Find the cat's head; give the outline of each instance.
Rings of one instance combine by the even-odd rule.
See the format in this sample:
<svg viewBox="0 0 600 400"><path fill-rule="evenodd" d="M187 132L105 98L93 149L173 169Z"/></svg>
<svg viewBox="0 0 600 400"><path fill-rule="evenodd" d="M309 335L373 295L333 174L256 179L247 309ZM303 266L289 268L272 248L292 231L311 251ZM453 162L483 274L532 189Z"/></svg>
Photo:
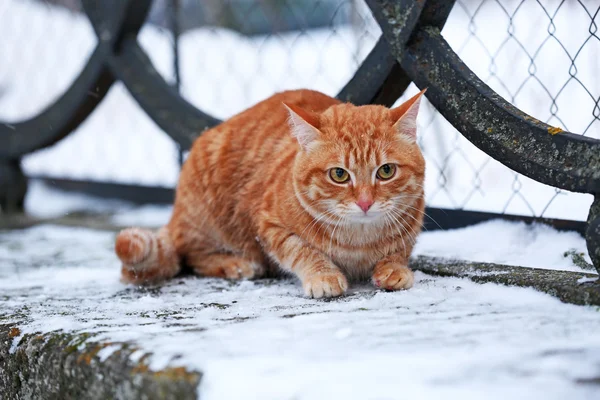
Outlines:
<svg viewBox="0 0 600 400"><path fill-rule="evenodd" d="M291 130L301 148L295 160L293 178L296 195L305 209L314 217L326 222L345 224L383 222L396 220L423 195L425 161L416 142L416 122L422 91L395 109L375 105L359 106L348 104L335 105L320 113L312 112L293 105L287 105Z"/></svg>

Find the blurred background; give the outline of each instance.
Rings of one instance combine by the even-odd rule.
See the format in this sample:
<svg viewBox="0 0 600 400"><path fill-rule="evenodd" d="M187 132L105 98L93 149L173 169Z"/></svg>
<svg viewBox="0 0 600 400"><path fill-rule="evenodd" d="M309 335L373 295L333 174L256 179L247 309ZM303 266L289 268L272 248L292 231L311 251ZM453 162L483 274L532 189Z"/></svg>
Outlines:
<svg viewBox="0 0 600 400"><path fill-rule="evenodd" d="M363 0L156 0L138 40L166 81L176 87L184 98L203 111L223 120L280 90L309 87L334 96L347 83L381 34ZM457 2L442 33L451 46L480 78L508 101L542 121L585 136L600 138L600 33L599 0L461 0ZM1 0L0 7L0 120L14 122L36 115L60 96L71 84L95 46L97 40L78 0ZM28 176L130 184L171 188L176 185L181 158L177 146L138 106L120 82L116 84L92 115L73 133L52 147L24 157L23 166ZM560 191L514 173L474 147L426 102L419 118L419 141L427 160L426 197L429 206L579 220L585 220L593 196ZM180 31L177 57L175 50L174 20ZM412 84L399 102L417 92Z"/></svg>

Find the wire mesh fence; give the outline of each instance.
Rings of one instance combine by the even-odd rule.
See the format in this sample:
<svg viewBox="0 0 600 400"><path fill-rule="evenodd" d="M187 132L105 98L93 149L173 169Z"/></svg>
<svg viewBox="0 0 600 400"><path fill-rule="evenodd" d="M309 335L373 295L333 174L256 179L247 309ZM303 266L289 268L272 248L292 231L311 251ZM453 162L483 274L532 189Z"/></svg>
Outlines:
<svg viewBox="0 0 600 400"><path fill-rule="evenodd" d="M234 0L225 1L157 0L138 39L163 77L179 89L183 97L202 110L224 119L279 90L304 87L335 95L352 76L381 33L363 0L318 0L302 1ZM461 0L456 3L443 32L450 45L479 77L508 101L538 119L561 128L595 138L600 138L600 82L596 76L600 65L600 40L597 30L600 6L597 1ZM47 1L5 0L0 6L0 53L4 59L0 66L0 119L17 121L37 113L62 93L83 65L97 41L78 1ZM172 187L176 184L180 158L177 146L148 118L119 82L96 110L74 133L51 148L25 157L24 167L30 175ZM564 192L538 183L513 172L474 147L427 103L420 117L420 143L428 163L426 189L428 204L434 206L584 220L588 211L592 196ZM412 85L400 101L416 92Z"/></svg>
<svg viewBox="0 0 600 400"><path fill-rule="evenodd" d="M517 107L538 119L566 130L596 138L600 137L600 123L599 118L600 82L596 76L599 68L600 42L597 33L597 21L600 8L598 2L590 1L458 1L443 33L450 44L468 66L495 91ZM443 121L437 126L434 121L442 118L435 114L431 120L432 128L425 128L425 136L430 129L444 132L444 147L428 158L430 179L436 175L437 181L430 180L429 202L450 204L457 208L482 209L529 215L585 219L591 196L572 194L543 185L508 170L472 146Z"/></svg>

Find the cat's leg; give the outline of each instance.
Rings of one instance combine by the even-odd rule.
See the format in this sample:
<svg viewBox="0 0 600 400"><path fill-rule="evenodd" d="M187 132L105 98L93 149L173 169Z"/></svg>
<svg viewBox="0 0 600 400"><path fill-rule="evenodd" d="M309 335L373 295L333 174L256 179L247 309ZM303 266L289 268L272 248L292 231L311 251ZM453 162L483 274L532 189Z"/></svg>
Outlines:
<svg viewBox="0 0 600 400"><path fill-rule="evenodd" d="M412 287L414 282L414 273L407 265L407 257L402 253L397 253L386 257L379 261L376 265L373 272L372 279L374 285L389 290L393 290L408 289Z"/></svg>
<svg viewBox="0 0 600 400"><path fill-rule="evenodd" d="M262 260L258 257L246 256L244 257L232 254L224 253L208 253L205 251L192 251L185 255L185 262L187 266L191 267L196 274L207 277L217 277L229 279L254 279L262 277L265 273L265 268Z"/></svg>
<svg viewBox="0 0 600 400"><path fill-rule="evenodd" d="M174 277L180 270L180 265L179 258L170 237L168 227L163 227L157 233L146 229L132 228L126 229L120 232L116 239L115 248L116 253L122 262L122 281L127 283L142 284L147 284L159 282Z"/></svg>
<svg viewBox="0 0 600 400"><path fill-rule="evenodd" d="M301 238L284 228L268 223L264 223L258 232L269 256L278 263L283 270L292 272L301 280L305 294L310 297L316 298L327 297L334 297L342 295L348 289L348 283L347 279L340 269L324 254L304 242Z"/></svg>

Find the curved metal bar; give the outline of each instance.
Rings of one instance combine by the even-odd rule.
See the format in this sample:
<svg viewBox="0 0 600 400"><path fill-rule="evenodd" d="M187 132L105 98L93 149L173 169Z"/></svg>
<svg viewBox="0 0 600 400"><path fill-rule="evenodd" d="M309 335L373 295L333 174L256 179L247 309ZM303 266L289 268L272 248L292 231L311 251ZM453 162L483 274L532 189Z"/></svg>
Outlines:
<svg viewBox="0 0 600 400"><path fill-rule="evenodd" d="M153 121L185 150L190 148L195 138L204 130L217 124L221 121L199 110L184 99L163 78L155 68L147 55L137 42L137 31L144 21L153 0L134 0L128 8L128 24L129 28L125 27L119 34L119 45L107 60L107 64L115 77L123 82L131 94L146 113ZM105 20L101 15L106 6L100 2L93 0L84 0L84 5L96 32L100 38L104 29Z"/></svg>
<svg viewBox="0 0 600 400"><path fill-rule="evenodd" d="M140 28L126 23L129 7L138 0L121 1L117 0L98 2L89 0L84 3L92 3L92 7L99 19L104 21L99 32L99 42L84 68L67 91L56 101L35 117L22 122L12 123L0 122L0 158L15 159L23 155L51 145L65 137L87 118L104 97L115 80L105 64L109 58L113 48L118 42L120 33L124 31L123 26L127 26L126 32L136 31Z"/></svg>
<svg viewBox="0 0 600 400"><path fill-rule="evenodd" d="M426 3L419 19L419 22L416 28L417 32L421 28L425 26L437 27L441 32L455 4L456 0L425 0ZM371 0L367 0L369 3Z"/></svg>
<svg viewBox="0 0 600 400"><path fill-rule="evenodd" d="M51 145L65 137L79 125L91 113L106 94L114 80L103 62L110 56L110 49L106 46L99 45L90 58L86 66L68 90L55 102L36 116L26 121L12 124L0 122L0 158L18 158L23 155Z"/></svg>
<svg viewBox="0 0 600 400"><path fill-rule="evenodd" d="M350 102L357 105L372 104L380 104L390 107L401 96L413 80L402 70L395 57L391 54L390 47L383 35L378 41L373 49L365 59L353 77L336 97L341 100ZM414 30L418 27L426 25L435 26L441 30L444 26L454 4L454 0L434 0L417 2L413 1L405 1L395 2L391 5L404 14L402 25L399 32L398 42L406 45L412 36Z"/></svg>
<svg viewBox="0 0 600 400"><path fill-rule="evenodd" d="M492 157L517 172L543 183L575 192L600 193L600 141L566 132L543 123L528 115L504 100L480 80L458 57L442 37L438 28L422 25L412 39L405 51L398 51L398 45L391 46L391 50L400 62L403 69L420 88L428 87L426 96L439 112L472 143ZM386 1L370 0L369 2L386 39L393 44L395 38L397 14L385 14L377 11Z"/></svg>
<svg viewBox="0 0 600 400"><path fill-rule="evenodd" d="M170 87L155 69L150 59L136 41L135 36L131 35L123 43L116 54L111 57L110 62L111 71L124 83L132 95L148 115L184 149L189 149L195 139L203 130L216 125L221 121L199 110L181 97L177 91ZM390 54L389 47L385 40L381 39L367 57L355 75L337 97L344 101L350 101L356 104L376 104L392 105L403 92L410 83L410 79L403 72L395 60ZM408 41L412 31L417 24L425 3L408 0L402 0L399 4L406 13L406 29L402 34L402 41ZM99 20L91 20L95 26L99 24ZM441 19L440 26L445 22L445 18Z"/></svg>
<svg viewBox="0 0 600 400"><path fill-rule="evenodd" d="M390 106L401 96L411 82L410 78L399 67L395 58L390 51L390 45L382 36L349 82L336 97L340 100L350 102L357 105L370 104L379 104ZM418 23L425 4L425 1L399 0L388 4L403 17L397 33L395 45L402 51ZM384 14L389 11L385 8L379 9Z"/></svg>
<svg viewBox="0 0 600 400"><path fill-rule="evenodd" d="M114 55L109 62L112 71L126 86L129 91L143 109L154 121L163 130L185 150L189 149L194 141L202 131L216 125L221 121L201 111L182 98L177 91L166 82L154 67L151 61L137 42L135 37L129 37L124 43L119 54Z"/></svg>
<svg viewBox="0 0 600 400"><path fill-rule="evenodd" d="M157 71L149 58L137 42L137 33L145 21L146 16L152 4L152 0L133 0L127 7L127 18L118 34L118 44L111 55L107 60L111 73L118 79L124 83L128 90L142 108L154 121L163 130L184 149L189 149L195 138L205 129L219 123L220 121L200 111L180 96L163 78ZM96 33L100 38L106 29L107 22L103 15L111 6L95 0L83 0L84 6Z"/></svg>
<svg viewBox="0 0 600 400"><path fill-rule="evenodd" d="M391 55L388 43L384 38L380 38L374 47L360 66L356 73L336 97L342 101L352 103L356 105L375 104L390 106L399 98L409 85L411 81L402 70L399 66L395 58Z"/></svg>
<svg viewBox="0 0 600 400"><path fill-rule="evenodd" d="M586 243L589 255L599 274L600 274L600 195L596 194L588 215L586 235Z"/></svg>
<svg viewBox="0 0 600 400"><path fill-rule="evenodd" d="M0 159L0 215L4 213L10 213L19 212L23 210L25 194L26 194L28 183L26 178L20 166L20 160L16 159L8 160L4 160Z"/></svg>
<svg viewBox="0 0 600 400"><path fill-rule="evenodd" d="M164 131L184 149L189 149L195 139L203 130L216 125L221 121L199 110L179 95L158 73L147 55L137 42L135 34L131 34L123 40L120 47L110 58L109 63L112 73L125 84L129 91L144 110ZM391 105L402 93L410 82L389 52L389 46L381 39L365 60L355 75L337 97L358 104L377 103ZM403 34L403 40L408 41L411 32L417 22L424 5L416 4L411 0L403 0L402 4L409 9L407 27L407 33ZM99 25L103 20L91 17L92 22L99 36L101 33ZM92 0L86 0L86 3L98 4ZM141 8L148 4L140 4Z"/></svg>
<svg viewBox="0 0 600 400"><path fill-rule="evenodd" d="M132 35L136 35L144 24L152 4L153 0L105 0L101 1L93 0L82 0L82 5L99 40L104 41L110 39L116 48L120 47L124 39ZM115 9L118 9L121 18L115 18Z"/></svg>
<svg viewBox="0 0 600 400"><path fill-rule="evenodd" d="M366 2L377 22L382 25L381 21L385 21L386 26L393 34L393 39L391 42L386 35L382 35L387 41L393 56L399 61L398 55L403 53L406 45L419 21L420 16L427 2L426 0L367 0Z"/></svg>
<svg viewBox="0 0 600 400"><path fill-rule="evenodd" d="M129 38L121 48L119 53L111 58L110 64L113 72L126 86L132 95L148 115L184 149L189 149L197 136L204 130L220 123L221 121L201 111L180 96L178 92L168 85L156 70L148 56L134 38ZM394 58L389 56L389 46L381 39L365 60L353 78L337 97L344 101L350 101L356 104L369 104L376 103L390 105L400 96L410 82L405 77ZM385 90L385 96L381 97L382 89L391 78L401 83L393 85L392 90Z"/></svg>

